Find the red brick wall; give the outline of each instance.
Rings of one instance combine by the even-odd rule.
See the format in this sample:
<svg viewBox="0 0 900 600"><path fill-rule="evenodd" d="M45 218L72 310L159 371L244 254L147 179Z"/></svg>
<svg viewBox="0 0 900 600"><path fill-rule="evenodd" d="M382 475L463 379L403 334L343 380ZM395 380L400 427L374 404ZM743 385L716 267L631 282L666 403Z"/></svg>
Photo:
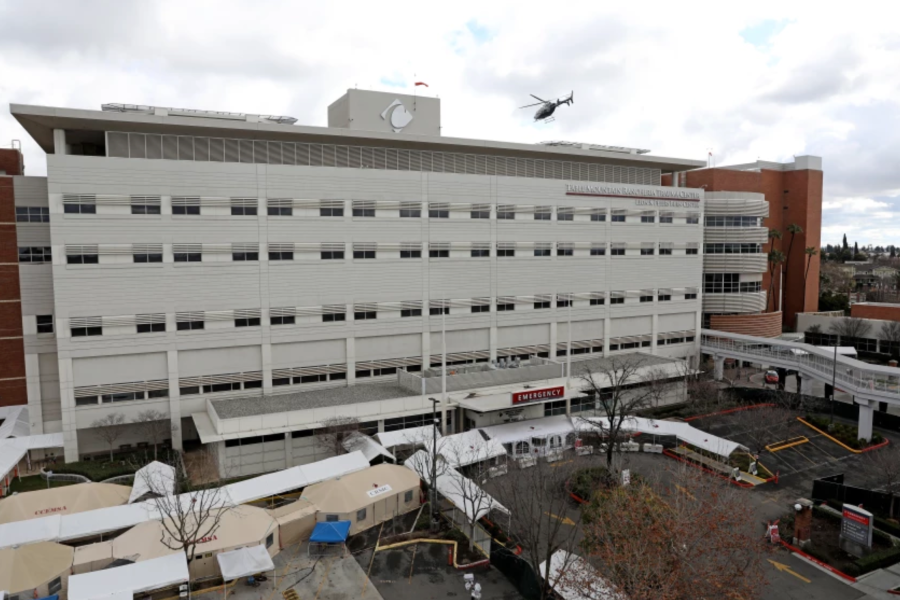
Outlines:
<svg viewBox="0 0 900 600"><path fill-rule="evenodd" d="M6 176L20 175L24 175L24 167L22 155L17 149L0 149L0 172L5 172Z"/></svg>
<svg viewBox="0 0 900 600"><path fill-rule="evenodd" d="M860 318L873 319L896 321L900 321L900 306L865 304L857 304L851 305L851 316Z"/></svg>
<svg viewBox="0 0 900 600"><path fill-rule="evenodd" d="M27 403L20 291L13 191L13 178L0 176L0 406L22 404ZM0 161L6 159L10 151L0 151ZM0 169L4 169L4 163L0 162Z"/></svg>
<svg viewBox="0 0 900 600"><path fill-rule="evenodd" d="M777 337L782 333L781 320L781 312L771 313L736 315L710 315L710 329L733 333L763 337Z"/></svg>

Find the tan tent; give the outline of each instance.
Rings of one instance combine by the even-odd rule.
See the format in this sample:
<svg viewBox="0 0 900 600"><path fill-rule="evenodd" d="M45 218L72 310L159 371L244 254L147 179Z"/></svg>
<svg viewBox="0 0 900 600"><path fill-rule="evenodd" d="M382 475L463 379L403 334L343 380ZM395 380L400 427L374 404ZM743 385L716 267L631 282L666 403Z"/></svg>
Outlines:
<svg viewBox="0 0 900 600"><path fill-rule="evenodd" d="M416 508L420 506L419 478L413 471L405 467L388 464L381 464L367 469L310 486L304 490L302 498L315 505L318 510L317 521L325 521L348 520L352 522L350 533L356 533Z"/></svg>
<svg viewBox="0 0 900 600"><path fill-rule="evenodd" d="M268 511L271 516L276 519L279 529L280 544L282 549L288 546L307 540L315 526L317 509L313 504L303 499L299 499L294 502Z"/></svg>
<svg viewBox="0 0 900 600"><path fill-rule="evenodd" d="M88 573L103 569L113 562L113 540L106 541L75 547L72 569L72 574L79 574Z"/></svg>
<svg viewBox="0 0 900 600"><path fill-rule="evenodd" d="M68 578L73 559L74 548L51 542L42 542L13 548L0 549L0 590L6 590L12 596L20 594L27 598L40 597L56 594L67 588Z"/></svg>
<svg viewBox="0 0 900 600"><path fill-rule="evenodd" d="M280 551L277 522L264 509L243 505L223 511L218 528L211 535L207 536L197 544L195 558L190 564L191 578L214 577L220 575L215 555L221 552L243 547L264 544L272 557ZM138 525L113 540L113 559L127 559L138 562L169 555L175 552L160 540L169 537L160 521L151 521ZM178 546L173 542L168 545Z"/></svg>
<svg viewBox="0 0 900 600"><path fill-rule="evenodd" d="M131 488L119 485L100 483L84 483L17 494L0 500L0 524L34 519L56 514L65 515L125 504L129 499Z"/></svg>

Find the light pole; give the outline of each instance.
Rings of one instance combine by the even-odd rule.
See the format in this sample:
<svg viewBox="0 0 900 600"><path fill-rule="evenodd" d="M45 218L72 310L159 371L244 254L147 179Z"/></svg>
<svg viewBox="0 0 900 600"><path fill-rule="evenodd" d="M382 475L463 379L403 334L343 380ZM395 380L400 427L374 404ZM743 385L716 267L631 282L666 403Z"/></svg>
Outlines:
<svg viewBox="0 0 900 600"><path fill-rule="evenodd" d="M839 341L835 340L833 364L833 373L832 390L830 406L830 423L833 427L834 419L834 407L836 387L836 370L838 351L838 342Z"/></svg>
<svg viewBox="0 0 900 600"><path fill-rule="evenodd" d="M433 411L433 426L432 439L433 437L431 464L430 491L431 500L432 526L436 527L438 519L437 514L436 483L437 459L436 442L438 434L438 422L436 408L440 400L430 397L427 399L432 403Z"/></svg>

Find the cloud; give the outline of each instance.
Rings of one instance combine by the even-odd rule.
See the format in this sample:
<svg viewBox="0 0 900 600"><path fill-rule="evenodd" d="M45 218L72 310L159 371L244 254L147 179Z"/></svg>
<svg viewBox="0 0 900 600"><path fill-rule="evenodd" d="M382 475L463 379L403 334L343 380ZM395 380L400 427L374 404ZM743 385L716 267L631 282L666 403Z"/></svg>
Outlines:
<svg viewBox="0 0 900 600"><path fill-rule="evenodd" d="M279 0L197 2L166 0L135 2L46 0L0 0L0 101L91 108L107 101L296 116L301 124L326 125L326 107L350 87L411 91L416 78L430 84L418 91L441 96L444 135L527 142L558 139L649 148L657 155L704 159L710 147L719 166L761 159L787 161L802 153L823 156L825 169L824 242L832 227L852 228L860 243L893 235L900 185L900 38L893 19L871 17L873 10L828 11L811 2L759 1L717 10L718 4L699 2L688 7L660 0L640 4L576 2L560 7L499 0L491 3L462 0L437 7L409 1L298 4ZM0 136L22 139L29 174L44 173L44 155L9 115L0 113ZM534 123L533 109L519 110L534 94L551 100L575 90L575 105L559 108L555 123Z"/></svg>

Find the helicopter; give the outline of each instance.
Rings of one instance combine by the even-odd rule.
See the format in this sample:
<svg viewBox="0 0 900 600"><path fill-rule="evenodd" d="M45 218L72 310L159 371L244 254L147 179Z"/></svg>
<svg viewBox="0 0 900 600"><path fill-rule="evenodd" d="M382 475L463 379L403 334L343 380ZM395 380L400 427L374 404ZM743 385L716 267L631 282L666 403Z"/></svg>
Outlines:
<svg viewBox="0 0 900 600"><path fill-rule="evenodd" d="M574 103L574 92L571 92L569 97L552 101L546 101L532 94L528 94L540 102L520 107L521 108L527 108L540 105L541 106L535 114L534 119L535 121L546 120L552 116L556 108L561 105L570 105Z"/></svg>

